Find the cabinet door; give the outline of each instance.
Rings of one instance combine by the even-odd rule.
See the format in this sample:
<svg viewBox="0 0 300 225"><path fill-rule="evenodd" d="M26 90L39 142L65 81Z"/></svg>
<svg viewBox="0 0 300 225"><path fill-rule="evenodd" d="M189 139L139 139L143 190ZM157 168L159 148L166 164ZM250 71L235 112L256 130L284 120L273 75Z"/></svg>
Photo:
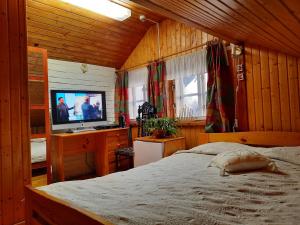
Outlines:
<svg viewBox="0 0 300 225"><path fill-rule="evenodd" d="M163 154L164 144L162 143L145 142L141 141L134 141L134 153L135 151L134 160L134 167L140 166L143 165L160 160L161 158L162 160Z"/></svg>

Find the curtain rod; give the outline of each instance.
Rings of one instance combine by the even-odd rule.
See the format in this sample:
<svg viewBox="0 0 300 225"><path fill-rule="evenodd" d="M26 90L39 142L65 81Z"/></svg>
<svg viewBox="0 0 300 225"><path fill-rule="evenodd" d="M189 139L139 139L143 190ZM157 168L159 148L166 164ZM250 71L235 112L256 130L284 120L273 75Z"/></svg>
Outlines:
<svg viewBox="0 0 300 225"><path fill-rule="evenodd" d="M154 61L166 59L170 58L176 55L183 54L181 53L186 53L186 55L189 51L199 48L203 47L202 48L207 45L207 41L206 43L201 44L197 46L184 50L174 53L168 55L155 60L142 63L131 67L119 70L116 70L116 72L120 72L132 70L142 67L146 66L150 63Z"/></svg>

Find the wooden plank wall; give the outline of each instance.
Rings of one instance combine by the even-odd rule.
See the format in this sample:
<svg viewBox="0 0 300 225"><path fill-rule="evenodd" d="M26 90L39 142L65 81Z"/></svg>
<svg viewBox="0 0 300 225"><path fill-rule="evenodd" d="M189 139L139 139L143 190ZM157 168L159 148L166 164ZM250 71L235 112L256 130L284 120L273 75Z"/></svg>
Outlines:
<svg viewBox="0 0 300 225"><path fill-rule="evenodd" d="M5 0L0 2L0 83L0 176L0 225L24 224L24 185L29 184L31 179L29 140L29 112L27 82L27 53L25 13L25 0Z"/></svg>
<svg viewBox="0 0 300 225"><path fill-rule="evenodd" d="M263 48L246 46L245 57L246 64L247 94L248 118L249 130L253 131L255 130L260 131L264 130L269 131L300 131L300 59L292 56L280 53ZM214 37L202 31L168 19L163 21L160 25L160 32L161 54L163 58L171 55L177 56L182 51L201 45ZM156 40L156 30L154 25L148 31L144 37L131 54L123 66L123 68L130 69L158 58Z"/></svg>
<svg viewBox="0 0 300 225"><path fill-rule="evenodd" d="M167 19L160 23L160 48L162 57L167 57L171 55L175 57L181 54L188 53L196 50L195 49L189 50L198 46L201 46L209 40L213 40L213 36L206 33L198 29L193 28L184 24L171 20ZM147 32L143 38L131 54L122 67L124 69L139 67L141 65L157 59L158 59L157 42L157 34L156 27L154 24ZM197 135L198 133L203 132L203 124L195 123L185 124L184 126L180 126L178 131L178 135L186 137L186 146L188 149L193 147L199 145ZM133 141L137 134L137 127L133 127L132 131Z"/></svg>
<svg viewBox="0 0 300 225"><path fill-rule="evenodd" d="M191 123L190 125L188 124L187 124L180 126L179 124L178 129L178 135L181 136L185 137L186 143L186 149L190 149L196 146L200 145L199 134L200 133L204 132L204 124Z"/></svg>
<svg viewBox="0 0 300 225"><path fill-rule="evenodd" d="M300 131L300 59L292 56L276 52L263 48L246 46L245 56L246 60L247 92L249 126L249 130L254 131Z"/></svg>
<svg viewBox="0 0 300 225"><path fill-rule="evenodd" d="M191 122L183 125L178 125L178 128L177 135L185 137L186 141L186 149L189 149L194 147L200 144L199 135L199 133L204 132L204 124L201 122ZM138 130L137 126L133 126L135 127L132 127L132 138L133 142L134 140L137 136L137 130Z"/></svg>
<svg viewBox="0 0 300 225"><path fill-rule="evenodd" d="M58 90L84 90L101 91L105 91L106 97L106 101L107 119L110 123L114 121L114 98L115 76L115 69L113 68L94 65L88 64L88 70L86 73L82 73L81 68L81 63L62 61L60 60L48 59L49 77L49 90L55 89Z"/></svg>
<svg viewBox="0 0 300 225"><path fill-rule="evenodd" d="M172 20L167 19L160 23L160 43L161 57L166 57L171 55L176 54L194 47L200 46L208 41L213 39L214 37L200 30ZM136 47L130 55L122 67L126 69L134 67L158 59L157 42L157 31L156 26L152 26L147 32L143 38Z"/></svg>

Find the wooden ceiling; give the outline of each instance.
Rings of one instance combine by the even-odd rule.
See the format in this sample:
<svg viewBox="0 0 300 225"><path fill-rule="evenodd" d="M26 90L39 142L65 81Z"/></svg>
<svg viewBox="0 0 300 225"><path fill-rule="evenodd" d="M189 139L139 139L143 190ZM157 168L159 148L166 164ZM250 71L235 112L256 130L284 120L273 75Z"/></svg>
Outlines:
<svg viewBox="0 0 300 225"><path fill-rule="evenodd" d="M121 22L88 11L71 5L58 0L27 0L27 17L28 45L33 46L37 46L47 49L49 58L86 63L117 68L120 68L148 29L153 24L149 22L141 23L138 15L143 14L155 21L161 22L165 18L146 9L132 2L125 0L115 0L113 1L132 10L132 16L126 20Z"/></svg>
<svg viewBox="0 0 300 225"><path fill-rule="evenodd" d="M155 12L178 21L197 27L215 36L218 36L232 42L237 42L242 41L249 44L262 46L288 53L296 56L300 56L300 0L131 0Z"/></svg>

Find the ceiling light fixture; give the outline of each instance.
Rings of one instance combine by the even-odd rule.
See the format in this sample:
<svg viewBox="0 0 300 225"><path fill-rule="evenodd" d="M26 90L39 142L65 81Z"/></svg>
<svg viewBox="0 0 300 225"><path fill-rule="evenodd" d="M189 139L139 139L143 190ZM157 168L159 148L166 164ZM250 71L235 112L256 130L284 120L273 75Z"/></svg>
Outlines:
<svg viewBox="0 0 300 225"><path fill-rule="evenodd" d="M108 0L61 0L63 1L71 4L91 11L100 14L117 20L122 21L130 17L131 15L131 10Z"/></svg>

